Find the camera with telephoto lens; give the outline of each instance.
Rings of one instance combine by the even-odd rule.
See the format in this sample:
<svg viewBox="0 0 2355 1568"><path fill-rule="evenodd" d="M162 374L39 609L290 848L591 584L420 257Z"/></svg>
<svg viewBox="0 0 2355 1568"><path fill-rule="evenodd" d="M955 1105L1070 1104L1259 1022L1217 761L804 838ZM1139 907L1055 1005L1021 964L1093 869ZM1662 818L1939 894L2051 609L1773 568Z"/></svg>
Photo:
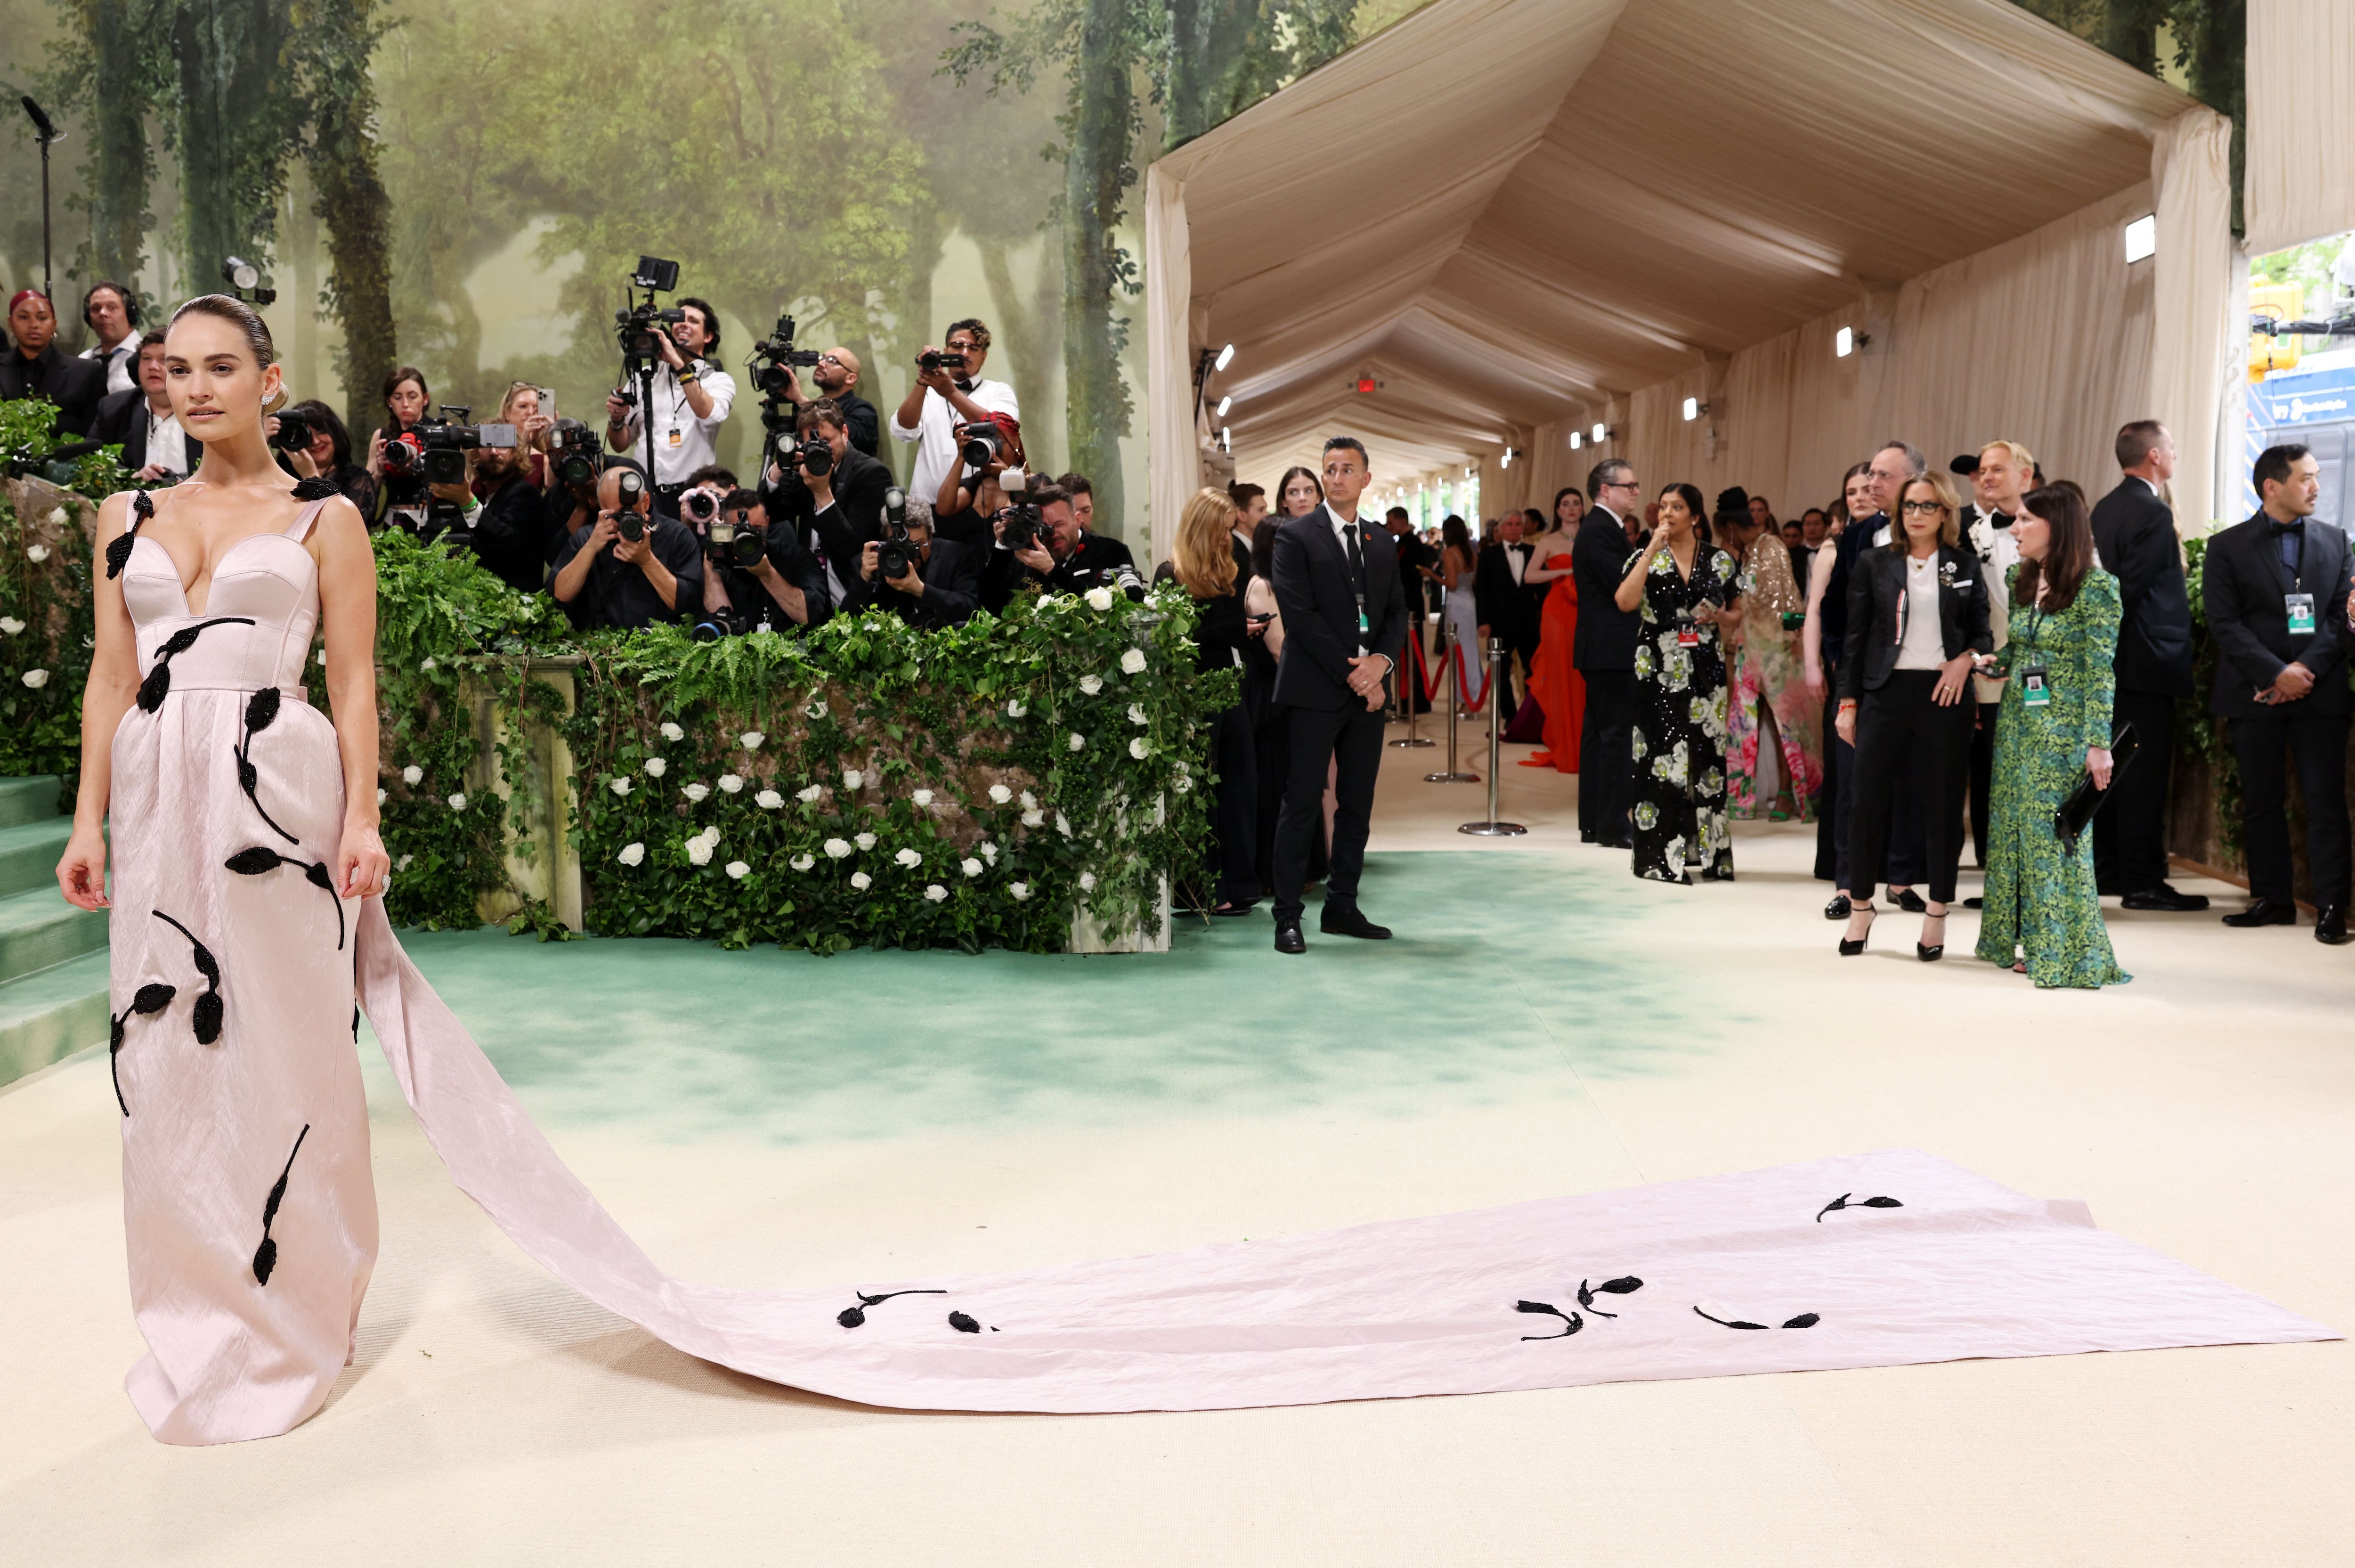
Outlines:
<svg viewBox="0 0 2355 1568"><path fill-rule="evenodd" d="M635 510L637 501L645 492L645 480L635 469L624 468L618 471L617 481L620 496L616 526L620 538L634 543L645 539L646 531L645 518Z"/></svg>
<svg viewBox="0 0 2355 1568"><path fill-rule="evenodd" d="M959 426L956 432L961 461L969 467L984 468L1006 448L1006 432L995 420L989 420Z"/></svg>
<svg viewBox="0 0 2355 1568"><path fill-rule="evenodd" d="M709 522L707 534L707 553L713 558L746 570L755 567L763 557L766 546L762 529L736 515L721 513Z"/></svg>
<svg viewBox="0 0 2355 1568"><path fill-rule="evenodd" d="M719 515L719 499L709 490L697 487L683 491L679 497L679 516L682 521L700 529L708 528Z"/></svg>
<svg viewBox="0 0 2355 1568"><path fill-rule="evenodd" d="M920 370L928 375L945 369L962 371L967 368L967 358L964 354L954 352L928 352L919 355Z"/></svg>
<svg viewBox="0 0 2355 1568"><path fill-rule="evenodd" d="M906 496L901 489L894 485L885 492L885 533L878 551L877 579L888 581L906 577L917 557L917 548L910 538L907 523Z"/></svg>
<svg viewBox="0 0 2355 1568"><path fill-rule="evenodd" d="M599 453L596 435L581 421L567 418L558 420L549 433L549 448L559 482L569 485L593 484L599 471Z"/></svg>
<svg viewBox="0 0 2355 1568"><path fill-rule="evenodd" d="M1050 530L1038 506L1026 500L1030 477L1019 469L1009 469L1001 474L998 483L1011 503L991 519L1000 526L999 539L1005 548L1014 551L1044 547Z"/></svg>
<svg viewBox="0 0 2355 1568"><path fill-rule="evenodd" d="M1132 602L1141 602L1146 597L1147 584L1132 564L1124 562L1099 571L1096 574L1099 583L1122 593Z"/></svg>
<svg viewBox="0 0 2355 1568"><path fill-rule="evenodd" d="M781 314L770 336L754 344L746 363L752 384L768 400L783 400L788 391L791 368L815 368L821 357L816 351L798 349L794 345L796 327L794 316Z"/></svg>
<svg viewBox="0 0 2355 1568"><path fill-rule="evenodd" d="M277 415L278 428L272 443L280 450L290 453L308 451L317 432L304 414L286 411Z"/></svg>

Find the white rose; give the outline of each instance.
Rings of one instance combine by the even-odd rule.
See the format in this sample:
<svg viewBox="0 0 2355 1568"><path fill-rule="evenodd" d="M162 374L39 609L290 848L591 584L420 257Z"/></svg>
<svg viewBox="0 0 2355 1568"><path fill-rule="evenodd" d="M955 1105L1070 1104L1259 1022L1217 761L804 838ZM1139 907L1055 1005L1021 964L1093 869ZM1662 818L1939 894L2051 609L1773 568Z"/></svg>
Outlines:
<svg viewBox="0 0 2355 1568"><path fill-rule="evenodd" d="M795 797L805 803L815 803L822 796L823 787L814 784L798 792Z"/></svg>
<svg viewBox="0 0 2355 1568"><path fill-rule="evenodd" d="M617 859L625 866L634 868L642 863L645 853L645 848L643 842L632 842L624 847L618 854Z"/></svg>
<svg viewBox="0 0 2355 1568"><path fill-rule="evenodd" d="M1083 596L1090 607L1099 612L1108 611L1112 607L1114 595L1108 588L1095 587L1086 591Z"/></svg>
<svg viewBox="0 0 2355 1568"><path fill-rule="evenodd" d="M902 848L895 853L894 859L896 862L904 867L912 869L922 863L922 854L911 848Z"/></svg>
<svg viewBox="0 0 2355 1568"><path fill-rule="evenodd" d="M1030 895L1029 886L1026 882L1017 881L1010 884L1008 890L1012 896L1018 901L1027 901Z"/></svg>
<svg viewBox="0 0 2355 1568"><path fill-rule="evenodd" d="M948 895L947 891L942 884L931 883L925 888L924 896L927 901L936 902L945 900Z"/></svg>
<svg viewBox="0 0 2355 1568"><path fill-rule="evenodd" d="M977 851L994 866L998 852L997 846L992 841L984 840L976 846Z"/></svg>
<svg viewBox="0 0 2355 1568"><path fill-rule="evenodd" d="M720 829L716 824L702 830L698 836L716 846L720 837Z"/></svg>
<svg viewBox="0 0 2355 1568"><path fill-rule="evenodd" d="M1193 785L1190 778L1180 775L1174 782L1174 789L1180 794L1188 793Z"/></svg>
<svg viewBox="0 0 2355 1568"><path fill-rule="evenodd" d="M935 797L933 790L927 788L915 790L911 796L912 803L919 808L927 809L932 805Z"/></svg>
<svg viewBox="0 0 2355 1568"><path fill-rule="evenodd" d="M26 669L21 677L24 685L34 689L38 689L46 686L49 677L49 672L45 668Z"/></svg>
<svg viewBox="0 0 2355 1568"><path fill-rule="evenodd" d="M741 880L748 874L751 869L748 863L739 860L731 860L724 868L726 874L732 880Z"/></svg>
<svg viewBox="0 0 2355 1568"><path fill-rule="evenodd" d="M792 858L789 863L793 869L798 872L805 872L814 868L816 858L805 852Z"/></svg>
<svg viewBox="0 0 2355 1568"><path fill-rule="evenodd" d="M400 857L394 869L397 870L405 871L412 862L414 858L412 854L405 854Z"/></svg>
<svg viewBox="0 0 2355 1568"><path fill-rule="evenodd" d="M401 775L405 784L413 787L421 783L423 775L421 766L415 764L410 764L403 769Z"/></svg>
<svg viewBox="0 0 2355 1568"><path fill-rule="evenodd" d="M1128 709L1128 718L1132 722L1140 726L1146 725L1150 720L1141 704L1132 703Z"/></svg>
<svg viewBox="0 0 2355 1568"><path fill-rule="evenodd" d="M1058 811L1055 815L1055 825L1060 835L1068 838L1073 836L1070 822L1064 813Z"/></svg>
<svg viewBox="0 0 2355 1568"><path fill-rule="evenodd" d="M1150 749L1143 737L1132 739L1128 748L1130 755L1135 760L1144 761L1150 755Z"/></svg>
<svg viewBox="0 0 2355 1568"><path fill-rule="evenodd" d="M1080 876L1078 884L1082 891L1091 891L1096 887L1096 879L1092 871L1083 871Z"/></svg>
<svg viewBox="0 0 2355 1568"><path fill-rule="evenodd" d="M380 806L388 800L389 791L380 785L376 791L378 803Z"/></svg>
<svg viewBox="0 0 2355 1568"><path fill-rule="evenodd" d="M1027 705L1019 699L1009 700L1007 706L1007 711L1009 717L1018 719L1027 715Z"/></svg>
<svg viewBox="0 0 2355 1568"><path fill-rule="evenodd" d="M731 773L723 773L717 782L719 788L724 793L733 795L741 792L744 785L744 781L741 776Z"/></svg>
<svg viewBox="0 0 2355 1568"><path fill-rule="evenodd" d="M50 553L46 546L36 544L27 549L26 553L28 560L36 564L45 561Z"/></svg>
<svg viewBox="0 0 2355 1568"><path fill-rule="evenodd" d="M852 852L852 847L848 841L838 837L829 837L823 846L824 851L830 859L839 859L845 858Z"/></svg>
<svg viewBox="0 0 2355 1568"><path fill-rule="evenodd" d="M1068 749L1074 752L1083 750L1086 743L1084 736L1077 731L1070 732L1068 742Z"/></svg>
<svg viewBox="0 0 2355 1568"><path fill-rule="evenodd" d="M856 890L864 891L871 886L871 877L864 871L856 871L849 877L849 883Z"/></svg>
<svg viewBox="0 0 2355 1568"><path fill-rule="evenodd" d="M805 710L808 717L814 720L820 720L826 718L829 710L826 703L822 699L813 700Z"/></svg>
<svg viewBox="0 0 2355 1568"><path fill-rule="evenodd" d="M420 667L421 672L429 673L436 669L438 666L437 660L429 656L421 661Z"/></svg>
<svg viewBox="0 0 2355 1568"><path fill-rule="evenodd" d="M990 785L987 793L992 803L1002 805L1011 801L1013 797L1011 790L1002 784Z"/></svg>
<svg viewBox="0 0 2355 1568"><path fill-rule="evenodd" d="M764 788L757 793L755 798L756 805L766 810L776 810L781 808L783 803L783 796L774 790Z"/></svg>
<svg viewBox="0 0 2355 1568"><path fill-rule="evenodd" d="M1132 675L1141 673L1146 669L1147 662L1145 653L1140 649L1133 647L1124 651L1121 656L1120 665L1123 671Z"/></svg>
<svg viewBox="0 0 2355 1568"><path fill-rule="evenodd" d="M682 741L686 734L681 727L673 721L665 721L660 727L660 732L666 741L673 742Z"/></svg>
<svg viewBox="0 0 2355 1568"><path fill-rule="evenodd" d="M975 858L968 857L960 861L960 869L964 876L970 879L981 875L984 869L983 862Z"/></svg>
<svg viewBox="0 0 2355 1568"><path fill-rule="evenodd" d="M686 840L685 846L687 857L691 864L698 867L707 866L713 858L715 846L712 842L698 835Z"/></svg>
<svg viewBox="0 0 2355 1568"><path fill-rule="evenodd" d="M765 740L764 732L755 731L743 732L740 737L740 742L744 749L751 751L759 749Z"/></svg>
<svg viewBox="0 0 2355 1568"><path fill-rule="evenodd" d="M447 799L447 803L453 811L464 810L466 805L467 796L462 792L451 795Z"/></svg>
<svg viewBox="0 0 2355 1568"><path fill-rule="evenodd" d="M1034 807L1022 813L1021 821L1024 826L1031 827L1043 827L1044 819L1043 810Z"/></svg>
<svg viewBox="0 0 2355 1568"><path fill-rule="evenodd" d="M854 836L854 841L858 848L863 852L872 850L877 841L876 835L871 832L861 832Z"/></svg>
<svg viewBox="0 0 2355 1568"><path fill-rule="evenodd" d="M1082 677L1079 683L1082 693L1092 697L1099 694L1103 688L1102 677L1091 674Z"/></svg>
<svg viewBox="0 0 2355 1568"><path fill-rule="evenodd" d="M1018 798L1021 805L1025 810L1030 810L1038 808L1039 803L1032 792L1026 790L1020 792Z"/></svg>
<svg viewBox="0 0 2355 1568"><path fill-rule="evenodd" d="M12 636L19 634L25 629L27 623L11 616L0 616L0 633Z"/></svg>
<svg viewBox="0 0 2355 1568"><path fill-rule="evenodd" d="M666 759L660 756L653 756L645 760L644 770L648 776L658 778L664 776L667 769Z"/></svg>
<svg viewBox="0 0 2355 1568"><path fill-rule="evenodd" d="M69 518L66 509L60 506L52 508L46 519L50 526L62 526L68 522Z"/></svg>
<svg viewBox="0 0 2355 1568"><path fill-rule="evenodd" d="M683 787L682 792L691 803L699 803L708 796L710 791L709 786L699 782L691 782Z"/></svg>
<svg viewBox="0 0 2355 1568"><path fill-rule="evenodd" d="M855 792L863 787L864 776L860 770L854 768L846 768L842 773L843 786L847 790Z"/></svg>

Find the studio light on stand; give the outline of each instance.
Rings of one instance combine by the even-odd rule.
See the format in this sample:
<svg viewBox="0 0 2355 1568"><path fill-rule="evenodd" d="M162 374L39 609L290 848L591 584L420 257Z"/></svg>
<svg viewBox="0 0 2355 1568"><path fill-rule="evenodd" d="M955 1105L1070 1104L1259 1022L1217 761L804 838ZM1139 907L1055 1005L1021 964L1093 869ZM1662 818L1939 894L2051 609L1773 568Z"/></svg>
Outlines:
<svg viewBox="0 0 2355 1568"><path fill-rule="evenodd" d="M36 141L40 148L42 198L43 294L55 304L51 258L51 239L49 149L52 144L65 138L65 133L59 131L36 101L27 94L19 100L34 126Z"/></svg>
<svg viewBox="0 0 2355 1568"><path fill-rule="evenodd" d="M259 306L274 304L276 296L275 290L261 286L261 271L255 264L232 255L223 261L220 276L229 286L235 297L248 304Z"/></svg>

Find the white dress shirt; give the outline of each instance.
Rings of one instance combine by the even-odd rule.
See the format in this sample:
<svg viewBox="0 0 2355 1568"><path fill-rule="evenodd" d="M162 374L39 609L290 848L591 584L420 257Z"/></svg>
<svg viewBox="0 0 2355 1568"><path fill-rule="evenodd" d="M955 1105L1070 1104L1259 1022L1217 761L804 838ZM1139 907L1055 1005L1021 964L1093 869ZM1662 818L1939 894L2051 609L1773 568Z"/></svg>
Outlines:
<svg viewBox="0 0 2355 1568"><path fill-rule="evenodd" d="M895 440L920 443L908 493L931 505L939 495L942 483L958 458L954 429L965 419L943 396L928 387L915 430L901 426L895 412L890 428ZM971 401L989 413L1002 413L1018 421L1021 416L1016 393L1007 383L985 379L959 390Z"/></svg>
<svg viewBox="0 0 2355 1568"><path fill-rule="evenodd" d="M737 388L730 373L698 359L700 384L713 400L710 416L698 419L677 375L666 363L658 366L653 381L651 406L654 418L654 483L657 485L682 485L693 472L718 462L714 437L730 414ZM624 426L628 445L623 454L643 458L645 408L633 409Z"/></svg>
<svg viewBox="0 0 2355 1568"><path fill-rule="evenodd" d="M190 471L187 456L186 432L175 415L167 412L159 418L148 405L142 404L142 415L147 421L145 464L162 466L184 476Z"/></svg>
<svg viewBox="0 0 2355 1568"><path fill-rule="evenodd" d="M135 333L127 336L110 351L96 345L83 351L79 357L87 360L103 359L107 365L106 390L110 393L128 390L136 385L136 360L139 338Z"/></svg>

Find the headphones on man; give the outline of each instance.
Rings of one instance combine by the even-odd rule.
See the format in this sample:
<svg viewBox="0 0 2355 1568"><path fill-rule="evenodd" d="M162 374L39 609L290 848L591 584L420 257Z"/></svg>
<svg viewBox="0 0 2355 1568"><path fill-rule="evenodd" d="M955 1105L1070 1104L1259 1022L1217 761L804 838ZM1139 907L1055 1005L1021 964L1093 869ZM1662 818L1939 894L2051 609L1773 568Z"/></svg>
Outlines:
<svg viewBox="0 0 2355 1568"><path fill-rule="evenodd" d="M92 283L86 292L82 315L85 325L96 329L91 318L91 302L96 293L101 290L109 290L116 293L123 304L129 327L135 333L141 325L141 314L134 292L110 279L101 279Z"/></svg>

